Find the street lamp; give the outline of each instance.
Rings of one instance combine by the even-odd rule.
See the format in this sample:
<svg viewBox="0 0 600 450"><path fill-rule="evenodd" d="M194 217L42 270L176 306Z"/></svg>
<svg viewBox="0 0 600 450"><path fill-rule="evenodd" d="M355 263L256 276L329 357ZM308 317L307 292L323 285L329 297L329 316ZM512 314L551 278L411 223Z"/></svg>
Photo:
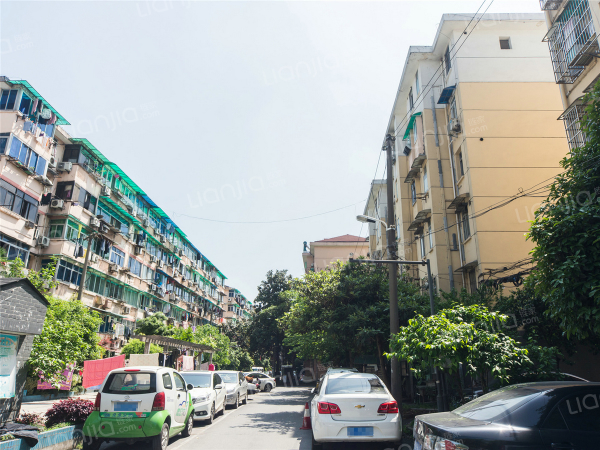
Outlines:
<svg viewBox="0 0 600 450"><path fill-rule="evenodd" d="M380 223L386 228L386 232L396 228L392 225L393 226L388 226L388 224L384 221L380 219L364 215L359 215L356 217L357 221L364 223Z"/></svg>

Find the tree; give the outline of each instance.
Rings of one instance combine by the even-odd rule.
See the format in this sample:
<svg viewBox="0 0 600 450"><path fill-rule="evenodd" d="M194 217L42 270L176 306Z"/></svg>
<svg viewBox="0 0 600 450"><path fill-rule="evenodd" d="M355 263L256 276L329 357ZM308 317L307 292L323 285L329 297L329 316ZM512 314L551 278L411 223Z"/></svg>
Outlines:
<svg viewBox="0 0 600 450"><path fill-rule="evenodd" d="M167 317L161 312L158 312L154 314L137 322L137 326L136 331L138 334L152 336L150 335L171 336L174 334L173 327L166 324Z"/></svg>
<svg viewBox="0 0 600 450"><path fill-rule="evenodd" d="M230 362L222 367L223 370L234 370L248 372L250 371L254 364L254 362L252 358L248 352L237 345L233 343L230 348L229 356Z"/></svg>
<svg viewBox="0 0 600 450"><path fill-rule="evenodd" d="M550 193L537 211L528 236L536 245L532 253L536 268L531 279L537 293L545 302L547 316L557 321L567 338L573 337L580 339L600 335L600 146L600 82L584 97L585 111L581 124L588 141L583 147L574 149L560 162L565 171L557 176L550 188Z"/></svg>
<svg viewBox="0 0 600 450"><path fill-rule="evenodd" d="M130 339L128 343L121 348L121 354L126 355L127 359L132 354L144 354L145 347L145 343L137 339ZM159 353L163 353L163 348L155 344L150 344L149 354Z"/></svg>
<svg viewBox="0 0 600 450"><path fill-rule="evenodd" d="M65 301L57 298L47 297L50 304L47 310L42 333L34 338L30 358L28 362L30 376L36 376L41 373L45 380L58 387L63 379L62 372L68 364L74 364L76 368L83 369L83 361L100 359L105 351L99 344L99 338L97 332L102 320L97 313L90 310L80 300Z"/></svg>
<svg viewBox="0 0 600 450"><path fill-rule="evenodd" d="M217 350L213 355L213 362L219 369L230 363L230 341L228 337L220 332L219 328L208 324L197 327L195 331L191 328L171 328L173 338L181 340L209 346Z"/></svg>
<svg viewBox="0 0 600 450"><path fill-rule="evenodd" d="M526 372L532 363L527 356L528 351L518 346L517 342L503 333L493 331L498 325L506 320L507 316L495 312L491 312L485 307L478 304L466 307L460 306L443 310L437 314L429 317L418 315L408 321L407 327L402 327L397 335L392 337L389 356L396 355L399 359L408 361L412 370L418 374L432 367L446 367L452 373L457 371L460 363L468 373L479 376L482 381L484 391L488 390L488 372L502 383L509 383L514 374Z"/></svg>
<svg viewBox="0 0 600 450"><path fill-rule="evenodd" d="M8 260L5 255L6 253L4 249L0 249L0 277L24 278L28 278L36 288L44 295L48 295L51 289L57 286L59 282L54 279L56 270L57 258L51 256L51 262L38 271L34 270L26 270L24 262L18 257L13 260Z"/></svg>

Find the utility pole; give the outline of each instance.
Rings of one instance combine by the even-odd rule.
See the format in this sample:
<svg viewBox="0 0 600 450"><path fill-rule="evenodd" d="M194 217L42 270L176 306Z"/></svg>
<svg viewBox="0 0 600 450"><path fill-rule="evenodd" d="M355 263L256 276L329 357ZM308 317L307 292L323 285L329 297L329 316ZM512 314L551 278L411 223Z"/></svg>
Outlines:
<svg viewBox="0 0 600 450"><path fill-rule="evenodd" d="M386 143L383 149L387 154L387 220L386 235L388 259L393 261L397 260L395 224L393 177L393 152L395 137L390 134L386 134ZM390 334L395 336L399 331L398 301L397 290L397 274L398 266L395 264L390 264L388 268L389 272L389 296L390 318ZM394 356L391 360L391 394L401 407L402 403L402 395L401 376L398 358Z"/></svg>

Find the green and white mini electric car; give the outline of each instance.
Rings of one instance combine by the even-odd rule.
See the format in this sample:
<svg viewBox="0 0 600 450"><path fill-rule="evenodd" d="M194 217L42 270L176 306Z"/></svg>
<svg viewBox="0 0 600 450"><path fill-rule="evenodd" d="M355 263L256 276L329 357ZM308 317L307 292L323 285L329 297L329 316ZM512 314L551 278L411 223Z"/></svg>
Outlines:
<svg viewBox="0 0 600 450"><path fill-rule="evenodd" d="M175 370L163 367L129 367L114 370L109 373L97 394L93 412L87 419L83 428L83 449L97 450L104 441L125 442L129 444L138 441L149 441L151 450L166 450L169 438L181 432L186 437L190 435L193 429L193 408L190 392L192 385L186 385L183 377Z"/></svg>

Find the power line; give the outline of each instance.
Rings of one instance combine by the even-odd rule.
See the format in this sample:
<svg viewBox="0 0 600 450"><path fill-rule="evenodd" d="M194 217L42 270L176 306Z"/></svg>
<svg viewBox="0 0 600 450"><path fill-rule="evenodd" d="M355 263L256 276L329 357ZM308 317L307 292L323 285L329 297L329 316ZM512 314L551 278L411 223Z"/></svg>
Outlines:
<svg viewBox="0 0 600 450"><path fill-rule="evenodd" d="M173 212L174 216L181 216L190 218L198 220L221 223L236 224L266 224L288 222L302 220L320 216L336 212L362 203L366 200L361 200L361 201L332 210L316 214L296 218L275 220L267 221L227 221L194 216Z"/></svg>

